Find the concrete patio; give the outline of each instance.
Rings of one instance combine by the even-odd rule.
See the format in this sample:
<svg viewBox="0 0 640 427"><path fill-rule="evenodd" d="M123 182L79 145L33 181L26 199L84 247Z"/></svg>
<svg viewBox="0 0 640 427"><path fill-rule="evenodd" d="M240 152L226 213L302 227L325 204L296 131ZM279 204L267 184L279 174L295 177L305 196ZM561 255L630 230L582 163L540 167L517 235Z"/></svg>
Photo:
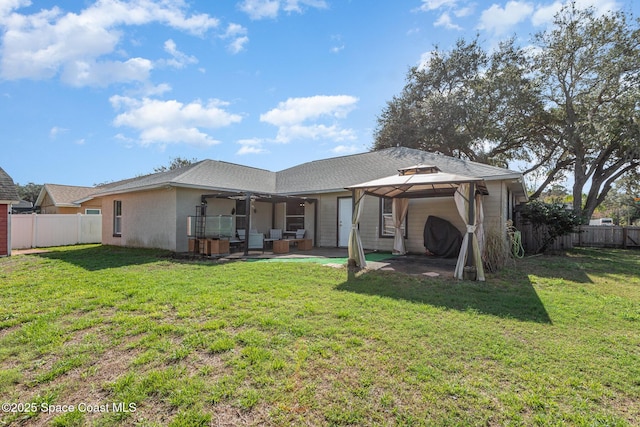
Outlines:
<svg viewBox="0 0 640 427"><path fill-rule="evenodd" d="M418 276L452 278L456 263L456 258L441 258L419 254L395 255L386 252L370 251L365 251L365 256L367 260L367 270L395 271ZM285 254L275 254L269 250L261 251L251 251L245 256L243 252L234 252L227 254L204 257L221 261L233 261L244 260L274 262L280 261L285 262L314 262L335 267L345 267L348 256L347 248L315 248L303 251L294 249L290 252Z"/></svg>

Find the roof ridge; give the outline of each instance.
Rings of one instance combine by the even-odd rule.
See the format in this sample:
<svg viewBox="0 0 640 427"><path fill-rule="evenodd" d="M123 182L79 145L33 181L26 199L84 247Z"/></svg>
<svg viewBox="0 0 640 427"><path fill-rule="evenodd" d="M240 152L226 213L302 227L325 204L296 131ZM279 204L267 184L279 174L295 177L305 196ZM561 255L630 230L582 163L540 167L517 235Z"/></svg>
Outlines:
<svg viewBox="0 0 640 427"><path fill-rule="evenodd" d="M230 162L222 160L208 159L206 159L202 161L207 161L220 163L227 164L233 166L235 166L252 169L265 172L275 173L277 172L263 168L261 168L253 166L240 164L238 163Z"/></svg>
<svg viewBox="0 0 640 427"><path fill-rule="evenodd" d="M502 171L508 170L512 172L520 173L520 172L498 166L467 159L463 159L458 157L449 156L441 153L426 151L409 147L390 147L393 148L401 148L407 150L417 151L419 152L426 153L431 156L444 158L450 161L466 164L470 163L476 165ZM387 149L377 150L378 151L382 151Z"/></svg>

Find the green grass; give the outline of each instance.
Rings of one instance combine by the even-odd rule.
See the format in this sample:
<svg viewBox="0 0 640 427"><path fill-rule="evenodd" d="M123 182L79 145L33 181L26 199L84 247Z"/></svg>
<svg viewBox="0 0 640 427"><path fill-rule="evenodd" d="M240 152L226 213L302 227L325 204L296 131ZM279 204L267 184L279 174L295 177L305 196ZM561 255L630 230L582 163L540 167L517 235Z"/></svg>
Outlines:
<svg viewBox="0 0 640 427"><path fill-rule="evenodd" d="M564 256L526 258L481 283L417 277L390 272L368 272L349 279L345 269L329 268L315 263L277 262L188 262L172 260L163 252L98 246L61 247L45 254L0 258L0 403L34 403L39 408L73 404L76 411L0 413L0 425L107 426L192 426L254 424L285 425L532 425L622 426L638 424L640 413L640 253L620 250L576 250ZM78 410L83 405L112 410Z"/></svg>

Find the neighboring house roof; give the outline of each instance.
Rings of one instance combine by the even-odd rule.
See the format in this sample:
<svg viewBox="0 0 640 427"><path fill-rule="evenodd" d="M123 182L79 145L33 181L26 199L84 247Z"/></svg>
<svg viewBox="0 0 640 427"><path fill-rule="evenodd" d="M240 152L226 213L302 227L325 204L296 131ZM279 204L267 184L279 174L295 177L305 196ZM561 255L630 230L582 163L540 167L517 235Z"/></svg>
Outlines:
<svg viewBox="0 0 640 427"><path fill-rule="evenodd" d="M75 199L76 203L104 195L161 188L169 186L195 188L211 191L249 192L288 195L296 195L341 191L350 186L398 173L398 169L417 164L428 164L437 166L444 172L481 178L486 181L510 179L522 179L522 173L501 168L403 147L395 147L382 150L320 160L309 162L277 172L220 161L204 160L181 168L117 182L98 188L94 188L92 194L85 197ZM523 193L525 188L519 183Z"/></svg>
<svg viewBox="0 0 640 427"><path fill-rule="evenodd" d="M18 203L20 199L15 184L10 176L0 167L0 203L5 204Z"/></svg>
<svg viewBox="0 0 640 427"><path fill-rule="evenodd" d="M79 205L76 201L80 199L85 198L97 192L97 187L88 187L52 184L44 184L35 203L36 206L41 206L47 194L55 207L79 207Z"/></svg>

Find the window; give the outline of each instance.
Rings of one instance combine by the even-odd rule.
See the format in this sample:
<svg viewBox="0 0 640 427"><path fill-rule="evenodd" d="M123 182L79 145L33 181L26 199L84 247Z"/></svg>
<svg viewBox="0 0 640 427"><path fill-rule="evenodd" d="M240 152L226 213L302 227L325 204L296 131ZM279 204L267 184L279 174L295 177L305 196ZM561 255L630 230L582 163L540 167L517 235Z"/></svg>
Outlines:
<svg viewBox="0 0 640 427"><path fill-rule="evenodd" d="M85 214L88 215L97 215L101 214L101 209L90 208L86 208L88 209L85 209Z"/></svg>
<svg viewBox="0 0 640 427"><path fill-rule="evenodd" d="M122 202L119 200L114 200L114 210L113 231L113 235L117 237L121 236L122 232Z"/></svg>
<svg viewBox="0 0 640 427"><path fill-rule="evenodd" d="M246 200L236 200L235 208L236 230L242 230L246 229L247 224L246 223Z"/></svg>
<svg viewBox="0 0 640 427"><path fill-rule="evenodd" d="M380 237L394 237L394 225L392 215L392 198L380 198L380 227L379 225L380 233L379 232ZM406 216L401 228L403 234L406 239L407 235L407 218Z"/></svg>
<svg viewBox="0 0 640 427"><path fill-rule="evenodd" d="M304 202L298 201L286 201L286 230L290 231L294 231L305 228L304 223L304 219L305 207Z"/></svg>

